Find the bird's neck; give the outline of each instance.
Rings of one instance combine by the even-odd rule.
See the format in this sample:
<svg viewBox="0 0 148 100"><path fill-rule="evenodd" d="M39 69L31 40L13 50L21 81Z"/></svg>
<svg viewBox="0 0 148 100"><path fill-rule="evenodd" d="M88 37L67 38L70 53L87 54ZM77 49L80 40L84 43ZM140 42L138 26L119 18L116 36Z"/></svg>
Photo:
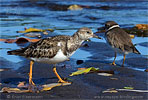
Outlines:
<svg viewBox="0 0 148 100"><path fill-rule="evenodd" d="M81 45L81 44L85 41L79 37L78 33L75 33L72 37L73 41L77 44Z"/></svg>
<svg viewBox="0 0 148 100"><path fill-rule="evenodd" d="M121 27L118 25L114 25L110 27L107 31L108 31L114 28Z"/></svg>
<svg viewBox="0 0 148 100"><path fill-rule="evenodd" d="M68 57L72 56L75 51L79 48L84 41L84 40L81 39L77 33L75 33L75 34L71 36L70 40L68 40L67 45L67 50L66 54Z"/></svg>

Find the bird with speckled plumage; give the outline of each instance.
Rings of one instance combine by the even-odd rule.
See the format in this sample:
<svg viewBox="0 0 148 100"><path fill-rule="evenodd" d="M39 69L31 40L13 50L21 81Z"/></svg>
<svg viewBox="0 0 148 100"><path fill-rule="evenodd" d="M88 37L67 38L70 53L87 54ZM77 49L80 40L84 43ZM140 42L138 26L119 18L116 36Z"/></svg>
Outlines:
<svg viewBox="0 0 148 100"><path fill-rule="evenodd" d="M30 63L29 83L31 85L35 85L35 84L32 80L32 69L34 62L37 62L50 64L54 64L54 66L53 71L59 80L60 83L69 83L65 81L59 76L59 75L56 70L56 64L64 61L68 60L70 56L72 56L85 40L88 40L90 38L99 38L99 39L101 38L97 36L91 31L92 30L86 27L82 27L84 28L77 29L79 30L72 35L73 36L64 35L60 35L49 38L46 38L34 43L33 43L26 47L21 49L9 51L7 53L10 55L15 55L22 56L26 58L31 60Z"/></svg>

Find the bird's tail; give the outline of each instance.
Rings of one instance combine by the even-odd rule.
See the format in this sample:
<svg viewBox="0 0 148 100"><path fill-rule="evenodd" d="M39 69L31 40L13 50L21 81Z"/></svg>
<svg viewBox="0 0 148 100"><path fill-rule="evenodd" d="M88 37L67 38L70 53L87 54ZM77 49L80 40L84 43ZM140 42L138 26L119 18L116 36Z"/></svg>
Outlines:
<svg viewBox="0 0 148 100"><path fill-rule="evenodd" d="M16 50L8 51L7 54L10 55L16 55L23 56L23 52L22 49L18 49Z"/></svg>
<svg viewBox="0 0 148 100"><path fill-rule="evenodd" d="M141 54L134 46L133 53L140 54Z"/></svg>

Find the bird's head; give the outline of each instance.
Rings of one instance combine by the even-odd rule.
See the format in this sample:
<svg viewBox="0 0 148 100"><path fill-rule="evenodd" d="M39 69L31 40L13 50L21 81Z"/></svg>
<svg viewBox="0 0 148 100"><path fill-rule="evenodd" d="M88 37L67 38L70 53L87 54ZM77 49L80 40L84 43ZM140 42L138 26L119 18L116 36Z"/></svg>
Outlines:
<svg viewBox="0 0 148 100"><path fill-rule="evenodd" d="M81 28L76 32L79 38L83 40L87 40L91 38L96 38L101 39L101 38L94 34L91 29L87 28L88 27L85 27Z"/></svg>
<svg viewBox="0 0 148 100"><path fill-rule="evenodd" d="M116 22L112 21L107 21L105 24L105 29L109 30L110 29L111 29L115 27L119 27L119 26Z"/></svg>

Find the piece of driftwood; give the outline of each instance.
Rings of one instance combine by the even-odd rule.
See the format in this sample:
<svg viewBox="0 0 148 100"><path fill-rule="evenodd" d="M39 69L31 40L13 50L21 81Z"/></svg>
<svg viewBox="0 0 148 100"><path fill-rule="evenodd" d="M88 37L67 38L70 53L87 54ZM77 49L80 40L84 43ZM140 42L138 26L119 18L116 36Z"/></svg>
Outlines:
<svg viewBox="0 0 148 100"><path fill-rule="evenodd" d="M91 72L91 71L88 73L95 73L93 72L99 73L103 73L114 74L114 71L108 70L109 71L105 70L98 70L94 71Z"/></svg>

